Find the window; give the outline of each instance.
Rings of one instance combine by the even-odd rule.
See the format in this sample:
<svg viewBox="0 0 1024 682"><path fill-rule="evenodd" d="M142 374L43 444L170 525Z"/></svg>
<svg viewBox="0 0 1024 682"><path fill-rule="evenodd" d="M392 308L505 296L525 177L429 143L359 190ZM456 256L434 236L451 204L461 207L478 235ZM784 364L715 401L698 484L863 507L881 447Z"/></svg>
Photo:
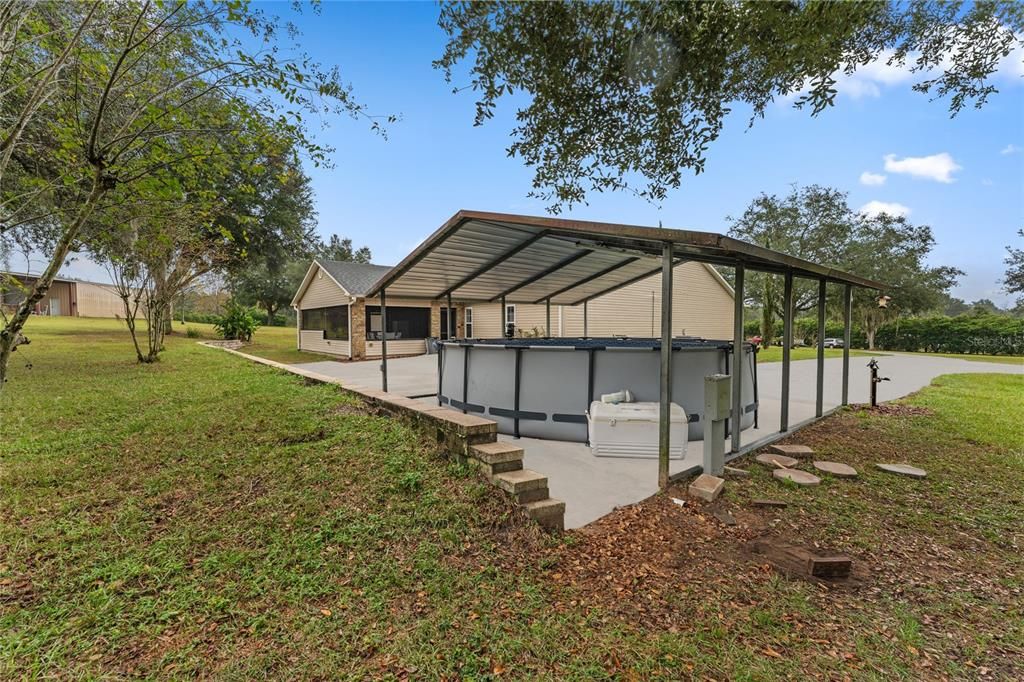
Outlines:
<svg viewBox="0 0 1024 682"><path fill-rule="evenodd" d="M466 307L464 312L465 338L473 338L473 307Z"/></svg>
<svg viewBox="0 0 1024 682"><path fill-rule="evenodd" d="M387 306L387 340L410 339L424 339L430 336L430 309L423 307L413 307ZM367 340L378 340L382 338L381 315L380 306L366 306Z"/></svg>
<svg viewBox="0 0 1024 682"><path fill-rule="evenodd" d="M514 304L506 304L505 309L505 315L504 336L507 338L511 338L515 336L516 312L516 308Z"/></svg>
<svg viewBox="0 0 1024 682"><path fill-rule="evenodd" d="M349 340L348 318L349 310L347 306L337 306L333 307L301 310L301 330L315 330L323 331L324 339L343 340Z"/></svg>

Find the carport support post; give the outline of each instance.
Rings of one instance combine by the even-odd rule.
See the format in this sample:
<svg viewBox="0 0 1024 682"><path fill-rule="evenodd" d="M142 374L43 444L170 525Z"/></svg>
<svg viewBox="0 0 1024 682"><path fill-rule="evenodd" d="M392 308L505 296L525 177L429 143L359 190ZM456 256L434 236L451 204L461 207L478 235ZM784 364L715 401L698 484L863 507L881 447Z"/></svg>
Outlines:
<svg viewBox="0 0 1024 682"><path fill-rule="evenodd" d="M842 394L841 403L844 407L849 404L849 368L851 337L852 311L852 301L853 289L852 285L846 284L844 290L844 335L843 358L842 381Z"/></svg>
<svg viewBox="0 0 1024 682"><path fill-rule="evenodd" d="M742 383L744 331L745 266L741 263L737 263L735 267L734 302L734 327L732 377L732 405L730 425L731 431L731 452L738 452L741 446L742 416Z"/></svg>
<svg viewBox="0 0 1024 682"><path fill-rule="evenodd" d="M817 419L823 416L824 367L824 363L825 355L824 350L825 314L826 280L819 280L818 305L817 349L816 405L815 414Z"/></svg>
<svg viewBox="0 0 1024 682"><path fill-rule="evenodd" d="M551 338L551 304L550 298L545 301L546 311L546 317L545 338Z"/></svg>
<svg viewBox="0 0 1024 682"><path fill-rule="evenodd" d="M382 391L388 392L387 348L386 299L386 290L381 288L380 295L381 323L381 344L382 362L381 366L382 376Z"/></svg>
<svg viewBox="0 0 1024 682"><path fill-rule="evenodd" d="M791 357L791 350L793 343L793 273L789 271L785 273L784 288L783 319L782 375L781 380L780 432L788 432L789 422L789 409Z"/></svg>
<svg viewBox="0 0 1024 682"><path fill-rule="evenodd" d="M450 341L454 340L454 319L451 294L447 294L447 309L446 313L447 333L447 339Z"/></svg>
<svg viewBox="0 0 1024 682"><path fill-rule="evenodd" d="M507 332L508 327L507 320L506 299L503 295L500 300L500 304L501 310L500 314L501 324L501 338L507 338Z"/></svg>
<svg viewBox="0 0 1024 682"><path fill-rule="evenodd" d="M583 307L583 337L588 339L588 302L584 300Z"/></svg>
<svg viewBox="0 0 1024 682"><path fill-rule="evenodd" d="M672 312L673 242L665 242L663 246L661 320L660 377L659 442L659 467L658 480L660 489L667 489L669 482L669 463L671 428L671 408L672 352Z"/></svg>

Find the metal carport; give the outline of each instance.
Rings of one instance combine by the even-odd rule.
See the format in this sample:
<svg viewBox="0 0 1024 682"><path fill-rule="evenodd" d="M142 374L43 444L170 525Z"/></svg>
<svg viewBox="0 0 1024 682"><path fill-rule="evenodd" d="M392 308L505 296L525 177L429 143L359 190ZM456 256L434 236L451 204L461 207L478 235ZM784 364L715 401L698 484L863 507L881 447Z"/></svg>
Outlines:
<svg viewBox="0 0 1024 682"><path fill-rule="evenodd" d="M828 282L844 285L844 336L842 405L848 404L850 330L853 286L882 290L883 284L826 266L803 260L716 233L461 210L375 284L367 295L380 295L382 315L386 320L386 297L442 299L475 302L541 303L584 306L584 320L587 301L652 275L662 272L661 406L659 484L663 487L669 483L669 425L667 417L670 405L672 285L673 265L688 260L735 268L734 348L743 344L744 275L747 269L784 275L785 314L783 321L782 400L779 435L740 449L740 429L732 429L731 447L733 456L789 433L789 367L793 334L792 305L794 276L819 282L816 406L816 419L823 417L825 287ZM737 362L732 375L732 418L739 424L742 366ZM387 390L387 341L382 342L382 385Z"/></svg>

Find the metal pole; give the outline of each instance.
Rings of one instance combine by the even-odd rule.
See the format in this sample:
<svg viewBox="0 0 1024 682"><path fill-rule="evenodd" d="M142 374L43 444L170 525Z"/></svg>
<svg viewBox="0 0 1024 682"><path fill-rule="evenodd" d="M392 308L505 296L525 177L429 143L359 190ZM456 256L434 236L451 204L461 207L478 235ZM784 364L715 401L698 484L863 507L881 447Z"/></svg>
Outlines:
<svg viewBox="0 0 1024 682"><path fill-rule="evenodd" d="M853 289L852 285L846 284L844 292L844 335L843 358L842 381L842 396L841 402L844 407L849 404L849 371L852 317L852 299Z"/></svg>
<svg viewBox="0 0 1024 682"><path fill-rule="evenodd" d="M731 443L731 452L739 452L741 445L742 417L742 387L744 332L744 295L745 269L743 263L735 265L734 308L734 326L732 378Z"/></svg>
<svg viewBox="0 0 1024 682"><path fill-rule="evenodd" d="M793 342L793 272L786 272L784 283L783 328L782 369L781 387L780 432L786 432L789 427L789 421L791 354Z"/></svg>
<svg viewBox="0 0 1024 682"><path fill-rule="evenodd" d="M507 321L507 309L505 296L502 296L500 300L501 310L500 314L501 324L501 338L505 338L508 336L507 331L508 326Z"/></svg>
<svg viewBox="0 0 1024 682"><path fill-rule="evenodd" d="M818 305L817 346L817 367L816 390L816 401L815 416L818 418L822 417L823 413L824 369L824 358L825 310L826 280L819 280Z"/></svg>
<svg viewBox="0 0 1024 682"><path fill-rule="evenodd" d="M454 339L454 326L452 300L450 292L447 296L446 323L447 329L447 339L450 341Z"/></svg>
<svg viewBox="0 0 1024 682"><path fill-rule="evenodd" d="M382 376L382 391L388 392L387 346L386 299L386 290L382 289L380 293L381 327L381 342L382 362L381 366Z"/></svg>
<svg viewBox="0 0 1024 682"><path fill-rule="evenodd" d="M667 488L669 483L669 464L671 429L671 408L672 352L672 312L673 242L665 242L663 246L662 276L661 325L659 436L659 470L658 479L661 490Z"/></svg>
<svg viewBox="0 0 1024 682"><path fill-rule="evenodd" d="M546 300L546 317L545 338L551 338L551 305L550 298Z"/></svg>
<svg viewBox="0 0 1024 682"><path fill-rule="evenodd" d="M583 337L588 339L588 302L584 300L583 307Z"/></svg>

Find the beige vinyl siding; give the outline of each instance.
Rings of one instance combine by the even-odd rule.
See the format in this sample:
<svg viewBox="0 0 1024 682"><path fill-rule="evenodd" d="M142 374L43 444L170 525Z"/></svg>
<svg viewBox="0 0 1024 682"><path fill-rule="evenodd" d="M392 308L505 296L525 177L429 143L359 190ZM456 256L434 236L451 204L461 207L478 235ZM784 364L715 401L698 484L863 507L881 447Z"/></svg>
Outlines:
<svg viewBox="0 0 1024 682"><path fill-rule="evenodd" d="M686 335L720 339L727 339L732 337L733 295L710 269L702 263L688 262L676 266L673 279L673 336ZM622 336L660 337L661 273L591 301L588 305L588 335L593 336ZM563 328L565 336L580 336L583 332L583 310L582 305L563 308Z"/></svg>
<svg viewBox="0 0 1024 682"><path fill-rule="evenodd" d="M346 340L324 339L322 330L300 330L299 335L299 349L302 350L348 357L350 354L350 342Z"/></svg>
<svg viewBox="0 0 1024 682"><path fill-rule="evenodd" d="M405 340L388 340L387 347L389 356L410 355L422 354L426 352L426 341L421 339L407 339ZM381 341L366 341L366 357L381 357Z"/></svg>
<svg viewBox="0 0 1024 682"><path fill-rule="evenodd" d="M124 310L122 301L113 286L106 286L85 282L75 282L76 306L77 315L81 317L111 318L124 316Z"/></svg>
<svg viewBox="0 0 1024 682"><path fill-rule="evenodd" d="M299 309L310 309L336 306L349 304L350 298L326 272L317 267L312 279L302 297L298 302Z"/></svg>

